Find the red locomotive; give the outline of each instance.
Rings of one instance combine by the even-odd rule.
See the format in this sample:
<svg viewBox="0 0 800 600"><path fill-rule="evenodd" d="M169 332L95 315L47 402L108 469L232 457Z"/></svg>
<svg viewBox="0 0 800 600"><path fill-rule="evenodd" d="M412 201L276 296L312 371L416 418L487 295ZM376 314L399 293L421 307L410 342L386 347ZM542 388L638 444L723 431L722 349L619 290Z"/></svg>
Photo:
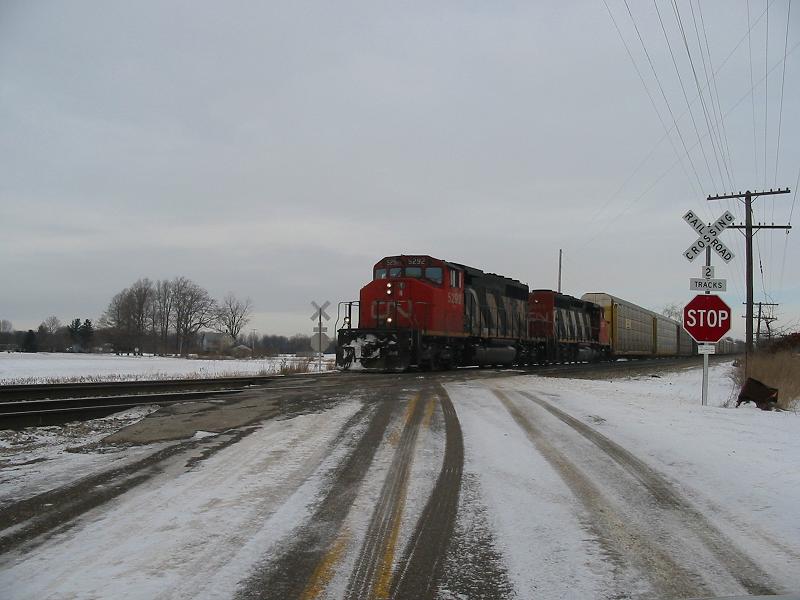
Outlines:
<svg viewBox="0 0 800 600"><path fill-rule="evenodd" d="M372 281L362 288L359 302L340 303L340 312L344 311L344 327L338 331L337 368L389 371L402 371L414 366L427 370L472 365L505 365L568 360L598 360L612 355L603 307L596 304L547 290L529 291L528 286L516 280L424 255L401 255L384 258L374 265ZM359 328L352 327L353 308L358 305Z"/></svg>

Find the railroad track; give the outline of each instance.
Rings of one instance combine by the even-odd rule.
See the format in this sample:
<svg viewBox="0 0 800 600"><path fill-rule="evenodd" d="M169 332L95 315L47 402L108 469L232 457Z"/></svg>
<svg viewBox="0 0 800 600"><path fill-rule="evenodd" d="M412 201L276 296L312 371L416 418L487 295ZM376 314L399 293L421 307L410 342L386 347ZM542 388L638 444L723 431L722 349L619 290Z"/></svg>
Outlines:
<svg viewBox="0 0 800 600"><path fill-rule="evenodd" d="M273 375L256 375L252 376L222 377L216 378L105 382L5 385L0 385L0 402L23 400L110 396L128 394L148 394L199 390L240 388L268 383L284 377Z"/></svg>
<svg viewBox="0 0 800 600"><path fill-rule="evenodd" d="M283 377L275 376L247 376L198 379L115 382L10 385L0 386L0 429L14 428L33 425L46 425L60 423L72 418L94 418L129 408L145 405L165 405L178 402L196 401L236 393L248 388L265 385Z"/></svg>
<svg viewBox="0 0 800 600"><path fill-rule="evenodd" d="M0 429L18 428L22 426L56 424L70 419L89 418L104 416L123 409L146 405L165 405L178 402L198 401L234 394L249 388L264 387L265 391L316 387L321 390L331 388L342 390L351 382L363 383L367 378L377 386L392 385L405 378L422 376L443 381L465 378L535 374L547 376L581 375L586 376L627 373L636 374L657 368L689 366L693 358L671 358L603 363L581 363L542 365L504 370L469 368L443 372L394 374L332 373L328 375L308 377L304 374L285 376L255 376L146 381L8 385L0 386Z"/></svg>

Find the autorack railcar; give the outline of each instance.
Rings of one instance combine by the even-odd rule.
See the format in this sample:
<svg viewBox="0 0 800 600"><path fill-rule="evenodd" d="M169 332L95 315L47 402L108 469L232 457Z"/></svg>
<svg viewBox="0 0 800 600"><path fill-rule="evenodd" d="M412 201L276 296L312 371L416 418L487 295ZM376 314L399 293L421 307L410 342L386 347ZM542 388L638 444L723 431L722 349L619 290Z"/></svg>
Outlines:
<svg viewBox="0 0 800 600"><path fill-rule="evenodd" d="M645 357L688 356L696 353L695 345L680 323L663 315L653 312L605 292L583 294L582 299L601 306L603 310L603 319L609 332L610 341L613 357Z"/></svg>

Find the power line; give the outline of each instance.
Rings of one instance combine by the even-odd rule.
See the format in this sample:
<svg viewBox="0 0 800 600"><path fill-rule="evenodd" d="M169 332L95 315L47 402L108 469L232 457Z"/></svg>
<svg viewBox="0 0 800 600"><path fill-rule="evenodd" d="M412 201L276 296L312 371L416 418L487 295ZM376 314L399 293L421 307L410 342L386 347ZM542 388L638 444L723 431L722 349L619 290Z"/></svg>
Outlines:
<svg viewBox="0 0 800 600"><path fill-rule="evenodd" d="M783 279L785 270L786 258L788 246L788 231L787 229L785 240L780 277L780 289L783 289ZM791 225L794 207L797 197L797 189L800 184L800 167L799 169L791 207L788 222L789 225Z"/></svg>
<svg viewBox="0 0 800 600"><path fill-rule="evenodd" d="M697 5L708 62L707 66L699 33L694 11L692 7L692 16L696 34L698 46L700 50L706 82L718 136L720 151L731 188L735 187L733 163L724 119L722 115L722 108L712 56L702 10L702 2L698 0ZM742 292L737 278L742 274L738 271L734 271L732 279L738 294L742 297ZM727 199L726 203L728 210L736 214L738 202ZM734 244L739 252L744 253L743 242L738 236L734 236ZM711 81L709 81L709 71L711 71ZM692 0L690 0L690 9L692 6Z"/></svg>
<svg viewBox="0 0 800 600"><path fill-rule="evenodd" d="M753 64L752 55L751 30L754 25L750 26L750 5L749 0L747 0L748 26L748 30L747 34L749 50L749 62L750 70L751 96L753 132L753 145L755 172L755 178L758 179L758 166L757 147L756 118L754 96L755 86L753 82Z"/></svg>
<svg viewBox="0 0 800 600"><path fill-rule="evenodd" d="M683 147L686 152L687 158L693 170L701 192L703 188L690 154L688 152L686 144L662 85L638 27L631 11L627 0L623 0L636 32L641 45L658 86L673 122L676 131Z"/></svg>
<svg viewBox="0 0 800 600"><path fill-rule="evenodd" d="M688 98L686 91L675 56L674 55L664 23L656 0L654 0L654 4L670 54L678 78L691 120L695 130L699 142L700 139L700 135ZM706 165L712 186L716 185L715 184L711 169L703 146L701 142L700 146L701 152ZM673 120L675 123L675 128L678 129L677 121L675 119L673 114ZM684 150L686 150L686 146L684 142ZM681 140L683 143L683 139L681 135ZM702 193L702 184L700 187ZM671 108L669 113L672 114ZM633 19L632 14L631 17Z"/></svg>
<svg viewBox="0 0 800 600"><path fill-rule="evenodd" d="M647 94L654 109L666 132L656 143L645 159L638 165L615 194L605 203L605 207L609 206L616 198L619 193L654 153L667 137L676 151L670 135L671 131L664 123L630 49L606 0L603 0L605 7ZM678 156L675 161L638 195L627 202L620 211L615 212L613 219L607 219L603 225L595 228L593 235L584 238L583 242L577 249L585 248L604 231L608 228L611 222L629 210L633 203L643 198L665 177L679 164L684 172L691 186L691 180L687 175L682 161L684 157ZM749 38L752 30L764 16L767 10L763 10L751 23L750 14L748 10L748 28L737 42L720 63L716 70L712 71L715 76L722 71L744 41ZM751 88L731 106L721 117L723 122L748 96L752 97L754 89L763 81L763 77L756 82L751 82ZM783 60L795 52L800 42L793 45L786 54ZM770 70L765 77L781 64L779 60ZM688 151L694 150L699 143L695 143ZM677 118L683 118L685 112ZM769 0L770 5L776 0ZM695 102L696 97L690 104Z"/></svg>
<svg viewBox="0 0 800 600"><path fill-rule="evenodd" d="M764 136L764 187L767 188L767 141L768 119L768 80L766 77L764 81L765 97L764 105L765 109ZM769 5L767 5L766 17L765 40L765 73L768 66L769 32Z"/></svg>
<svg viewBox="0 0 800 600"><path fill-rule="evenodd" d="M778 166L781 135L782 117L782 110L784 94L784 90L786 66L786 62L784 59L782 74L780 102L777 141L774 181L777 183ZM785 39L784 56L785 57L788 46L788 37L790 24L791 4L791 0L788 1L787 20Z"/></svg>
<svg viewBox="0 0 800 600"><path fill-rule="evenodd" d="M714 141L713 130L710 124L708 113L701 87L694 64L685 31L677 4L677 0L672 0L673 9L675 14L682 37L696 85L699 93L701 106L709 133L710 142L713 151L720 177L721 182L724 188L725 183L721 168L719 163L719 159Z"/></svg>
<svg viewBox="0 0 800 600"><path fill-rule="evenodd" d="M737 100L723 115L723 118L727 118L751 93L755 87L761 84L763 80L767 78L786 58L794 53L800 45L798 40L786 54L784 58L775 63L769 71ZM679 164L681 164L683 157L678 157L675 161L644 190L641 194L627 202L623 208L614 215L614 220L627 211L633 203L641 199L648 193L670 172ZM594 234L584 238L583 243L576 249L579 250L585 247L600 235L611 223L613 219L608 219L602 226L595 228ZM690 150L693 150L697 143L695 143ZM792 208L792 213L794 208L794 202Z"/></svg>
<svg viewBox="0 0 800 600"><path fill-rule="evenodd" d="M723 134L727 156L728 163L730 167L731 176L733 176L734 168L726 129L724 119L722 119L722 110L716 76L713 67L713 61L711 56L711 52L706 29L704 22L702 10L702 3L698 0L697 5L704 37L709 64L709 69L711 73L719 120L718 122Z"/></svg>
<svg viewBox="0 0 800 600"><path fill-rule="evenodd" d="M785 83L786 62L784 59L782 71L778 126L776 146L774 181L776 184L777 180L780 153L780 148L782 124L782 112ZM784 48L784 57L788 48L788 37L790 25L791 5L791 0L787 4L787 17ZM770 235L770 247L769 260L771 265L774 249L774 238ZM772 201L771 221L774 222L775 216L775 201L773 196ZM782 265L785 264L785 254L788 242L788 237L784 245L784 254L782 260ZM769 276L771 290L773 279L771 269Z"/></svg>
<svg viewBox="0 0 800 600"><path fill-rule="evenodd" d="M710 80L707 63L703 49L696 17L694 9L693 1L689 0L690 10L696 36L697 43L701 58L706 84L705 88L708 92L709 99L711 106L711 124L716 135L717 144L724 168L728 178L728 182L732 189L734 186L731 174L731 170L728 166L720 127L716 111L716 104L714 100L714 90Z"/></svg>
<svg viewBox="0 0 800 600"><path fill-rule="evenodd" d="M670 130L664 121L653 97L626 41L606 0L602 0L604 4L621 41L632 64L643 86L653 108L665 132L664 136L660 139L644 159L639 164L619 188L606 202L597 213L598 214L608 207L614 199L624 188L627 184L639 171L653 154L664 139L668 138L676 156L680 156L670 135ZM693 190L694 186L681 161L681 166ZM702 185L700 189L702 192Z"/></svg>
<svg viewBox="0 0 800 600"><path fill-rule="evenodd" d="M762 11L754 21L750 20L749 4L748 0L748 30L743 34L721 62L716 70L711 71L715 76L722 72L727 64L745 40L750 38L752 30L764 17L766 10ZM663 121L630 49L606 1L603 0L605 7L635 69L657 115L665 128ZM671 136L671 129L667 129L665 133L655 144L645 159L635 168L633 173L629 176L615 194L605 203L604 208L611 204L619 193L654 153L665 139L669 139L674 151L675 149ZM752 49L751 51L751 85L750 90L751 100L756 85L753 81L752 72ZM754 157L756 157L755 109L753 103L754 143ZM694 191L694 185L681 161L681 168ZM678 116L679 121L684 117L687 111ZM721 118L723 123L728 113L724 113ZM757 178L758 166L757 157L755 161ZM696 96L689 104L693 104L697 100ZM794 46L788 54L794 52ZM770 0L770 5L776 0ZM674 165L667 170L673 169ZM740 100L733 108L739 104Z"/></svg>

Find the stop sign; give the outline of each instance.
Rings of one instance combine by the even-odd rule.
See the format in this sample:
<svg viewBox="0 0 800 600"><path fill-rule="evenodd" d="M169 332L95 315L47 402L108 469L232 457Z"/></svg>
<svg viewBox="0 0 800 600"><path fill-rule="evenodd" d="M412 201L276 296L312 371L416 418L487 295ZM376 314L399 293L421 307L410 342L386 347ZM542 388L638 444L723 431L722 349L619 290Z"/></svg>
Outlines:
<svg viewBox="0 0 800 600"><path fill-rule="evenodd" d="M697 295L684 307L683 316L683 327L698 343L716 343L731 329L731 310L719 296L713 295Z"/></svg>

